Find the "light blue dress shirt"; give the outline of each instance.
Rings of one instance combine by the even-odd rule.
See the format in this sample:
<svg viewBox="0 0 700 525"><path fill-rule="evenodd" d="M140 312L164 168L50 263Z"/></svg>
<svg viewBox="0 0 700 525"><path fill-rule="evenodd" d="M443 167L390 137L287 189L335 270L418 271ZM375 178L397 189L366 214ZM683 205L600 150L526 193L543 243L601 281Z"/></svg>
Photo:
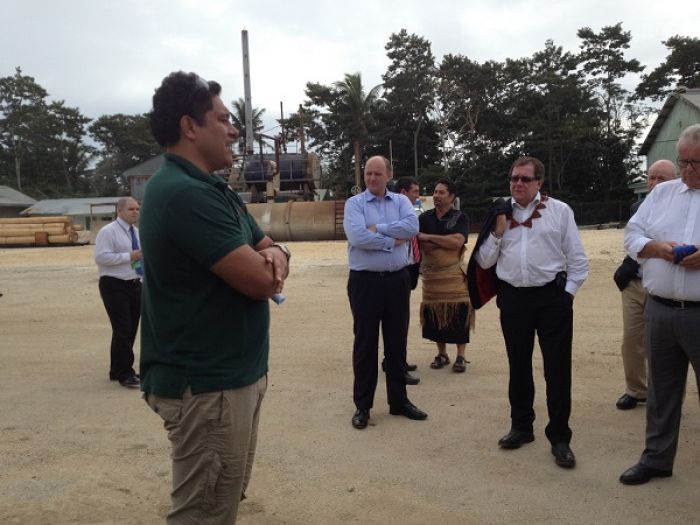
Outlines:
<svg viewBox="0 0 700 525"><path fill-rule="evenodd" d="M408 240L418 234L418 221L412 204L406 196L388 191L382 197L378 197L367 190L362 193L346 200L343 224L348 243L349 270L378 272L399 270L409 265L409 254L410 242L405 242L396 246L395 239ZM372 225L376 225L376 233L367 229Z"/></svg>

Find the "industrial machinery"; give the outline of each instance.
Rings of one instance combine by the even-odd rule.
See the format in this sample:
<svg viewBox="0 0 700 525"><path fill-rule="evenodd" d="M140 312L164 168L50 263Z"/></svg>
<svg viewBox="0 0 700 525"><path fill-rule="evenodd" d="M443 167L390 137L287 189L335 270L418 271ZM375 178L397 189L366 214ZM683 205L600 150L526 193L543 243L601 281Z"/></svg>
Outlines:
<svg viewBox="0 0 700 525"><path fill-rule="evenodd" d="M280 138L257 134L260 145L260 154L253 154L249 153L241 158L238 163L231 171L229 182L234 190L238 191L249 203L280 202L286 202L291 200L310 201L315 200L315 190L320 180L321 173L320 160L316 154L303 151L299 153L281 153L280 148ZM274 153L263 153L262 138L271 139L274 143Z"/></svg>
<svg viewBox="0 0 700 525"><path fill-rule="evenodd" d="M343 224L344 201L316 201L316 189L320 181L321 170L319 156L306 151L302 131L300 152L288 154L282 146L282 136L276 137L253 133L249 62L248 33L243 29L242 38L245 108L245 129L252 131L245 136L246 141L237 165L232 168L228 178L231 188L239 193L247 205L249 211L266 234L278 241L299 241L344 239ZM264 145L269 149L272 144L272 153L263 152ZM254 151L254 140L259 144L258 153Z"/></svg>

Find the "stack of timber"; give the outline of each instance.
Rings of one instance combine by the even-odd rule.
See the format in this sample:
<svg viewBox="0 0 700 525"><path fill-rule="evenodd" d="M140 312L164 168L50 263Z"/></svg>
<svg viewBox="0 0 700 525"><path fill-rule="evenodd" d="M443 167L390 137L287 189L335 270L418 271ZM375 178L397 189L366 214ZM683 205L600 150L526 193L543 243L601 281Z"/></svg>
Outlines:
<svg viewBox="0 0 700 525"><path fill-rule="evenodd" d="M80 225L74 225L69 217L63 216L15 218L0 219L0 246L36 246L59 245L69 245L78 243L78 232L84 228Z"/></svg>

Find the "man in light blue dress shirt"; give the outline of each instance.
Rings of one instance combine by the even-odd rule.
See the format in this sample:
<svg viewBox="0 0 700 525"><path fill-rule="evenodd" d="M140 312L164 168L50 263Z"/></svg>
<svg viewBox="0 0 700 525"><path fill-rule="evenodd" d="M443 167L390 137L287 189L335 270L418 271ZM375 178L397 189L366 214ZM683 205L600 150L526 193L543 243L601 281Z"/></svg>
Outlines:
<svg viewBox="0 0 700 525"><path fill-rule="evenodd" d="M418 222L412 204L406 196L387 191L386 186L392 176L391 165L385 157L376 156L369 159L365 165L364 178L367 190L346 201L343 225L348 242L348 253L350 273L347 288L353 319L354 340L353 353L354 386L353 395L356 411L352 419L352 426L362 430L368 424L378 377L378 347L379 329L381 324L384 345L387 398L391 415L402 415L415 420L427 419L427 414L413 405L407 398L405 376L406 348L409 315L410 277L408 270L410 241L418 232Z"/></svg>

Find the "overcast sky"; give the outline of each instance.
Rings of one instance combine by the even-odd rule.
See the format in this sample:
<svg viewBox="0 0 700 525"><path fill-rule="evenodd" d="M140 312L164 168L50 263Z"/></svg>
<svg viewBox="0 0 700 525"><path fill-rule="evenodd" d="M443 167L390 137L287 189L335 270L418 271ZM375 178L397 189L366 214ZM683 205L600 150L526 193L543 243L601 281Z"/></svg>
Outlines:
<svg viewBox="0 0 700 525"><path fill-rule="evenodd" d="M280 100L289 114L304 100L304 86L309 80L328 84L342 79L345 73L361 72L367 88L379 84L388 64L384 48L390 34L404 28L429 40L437 60L447 53L462 54L479 61L529 56L542 49L547 38L569 51L578 51L577 29L586 26L598 32L602 27L620 22L633 36L627 58L638 58L650 71L663 61L668 51L660 42L675 34L697 37L700 1L650 2L635 0L546 1L540 0L419 1L415 0L372 1L290 0L283 1L195 0L0 0L0 76L11 76L18 65L48 91L52 100L63 100L93 119L103 114L148 112L153 91L165 75L174 70L192 71L222 84L224 102L243 96L241 30L249 30L253 106L266 108L268 128L279 115Z"/></svg>

